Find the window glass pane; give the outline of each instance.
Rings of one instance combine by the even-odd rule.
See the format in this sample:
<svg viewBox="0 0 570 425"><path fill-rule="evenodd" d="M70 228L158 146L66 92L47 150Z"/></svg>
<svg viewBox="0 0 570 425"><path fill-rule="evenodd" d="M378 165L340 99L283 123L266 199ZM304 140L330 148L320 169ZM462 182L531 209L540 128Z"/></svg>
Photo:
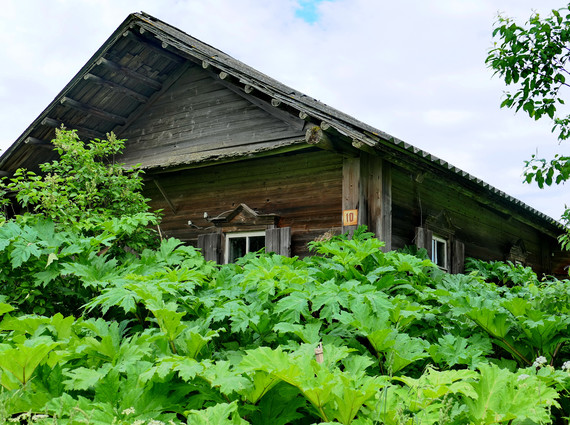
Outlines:
<svg viewBox="0 0 570 425"><path fill-rule="evenodd" d="M434 238L432 241L432 261L439 267L446 269L447 267L446 241Z"/></svg>
<svg viewBox="0 0 570 425"><path fill-rule="evenodd" d="M228 263L236 262L234 261L246 254L246 237L234 237L228 239L229 246Z"/></svg>
<svg viewBox="0 0 570 425"><path fill-rule="evenodd" d="M265 247L265 237L264 235L262 236L253 236L249 237L249 252L256 252Z"/></svg>

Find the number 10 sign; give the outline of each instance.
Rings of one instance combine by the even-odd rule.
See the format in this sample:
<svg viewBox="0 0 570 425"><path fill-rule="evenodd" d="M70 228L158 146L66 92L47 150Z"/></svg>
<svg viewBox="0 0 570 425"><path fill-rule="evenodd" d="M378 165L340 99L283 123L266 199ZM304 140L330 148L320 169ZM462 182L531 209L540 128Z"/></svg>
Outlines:
<svg viewBox="0 0 570 425"><path fill-rule="evenodd" d="M358 223L358 211L357 209L354 209L350 210L343 210L343 226L348 226L357 225Z"/></svg>

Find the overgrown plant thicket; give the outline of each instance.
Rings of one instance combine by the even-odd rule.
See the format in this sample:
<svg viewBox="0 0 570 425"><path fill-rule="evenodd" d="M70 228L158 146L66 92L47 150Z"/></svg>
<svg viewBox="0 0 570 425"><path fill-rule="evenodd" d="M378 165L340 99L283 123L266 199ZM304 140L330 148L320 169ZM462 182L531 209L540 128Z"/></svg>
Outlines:
<svg viewBox="0 0 570 425"><path fill-rule="evenodd" d="M151 246L149 225L157 222L140 195L133 194L128 210L113 203L122 199L123 178L131 189L140 188L140 174L94 161L96 149L120 149L121 141L95 142L86 150L73 133L60 132L55 143L62 152L61 162L46 166L43 178L21 172L5 188L33 211L7 220L0 226L0 372L0 423L75 424L356 424L531 424L568 423L570 378L569 327L570 289L567 281L540 279L528 269L510 264L470 261L468 275L448 275L427 260L401 252L381 252L382 243L360 228L351 240L343 236L309 244L315 256L302 259L255 253L223 267L205 261L198 250L167 238ZM322 345L322 363L314 352ZM69 206L60 211L56 206L69 201ZM67 210L74 210L74 217L65 217Z"/></svg>

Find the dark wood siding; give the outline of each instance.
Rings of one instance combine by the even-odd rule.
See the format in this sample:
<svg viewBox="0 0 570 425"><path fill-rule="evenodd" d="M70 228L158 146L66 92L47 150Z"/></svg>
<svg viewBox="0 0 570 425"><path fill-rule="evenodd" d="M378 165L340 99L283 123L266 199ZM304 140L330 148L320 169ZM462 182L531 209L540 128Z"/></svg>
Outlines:
<svg viewBox="0 0 570 425"><path fill-rule="evenodd" d="M174 236L196 246L199 234L215 231L211 223L203 218L206 212L210 218L233 209L243 203L262 214L276 214L280 216L278 227L291 227L292 239L292 255L303 255L307 254L306 243L332 229L338 230L341 225L341 210L342 156L324 151L313 151L241 161L233 163L161 174L154 176L177 212L172 214L171 208L155 184L148 182L145 187L145 195L152 199L151 206L155 209L164 209L164 216L161 229L167 236Z"/></svg>
<svg viewBox="0 0 570 425"><path fill-rule="evenodd" d="M392 225L392 248L397 249L414 243L414 230L416 226L423 226L428 218L436 216L444 211L452 225L455 237L464 243L464 256L488 260L507 260L510 248L522 239L527 252L526 264L531 266L539 273L549 273L553 271L549 259L556 245L555 239L544 234L514 217L503 213L458 191L441 179L429 174L419 176L398 167L393 167L392 174Z"/></svg>
<svg viewBox="0 0 570 425"><path fill-rule="evenodd" d="M208 72L193 65L179 79L125 130L120 136L129 140L121 160L129 165L141 163L147 168L155 166L165 167L191 162L208 155L214 155L218 152L233 151L247 145L261 145L278 141L291 139L304 140L303 123L298 117L291 116L280 120L276 107L274 116L271 105L265 110L248 101L245 94L241 95L225 86Z"/></svg>

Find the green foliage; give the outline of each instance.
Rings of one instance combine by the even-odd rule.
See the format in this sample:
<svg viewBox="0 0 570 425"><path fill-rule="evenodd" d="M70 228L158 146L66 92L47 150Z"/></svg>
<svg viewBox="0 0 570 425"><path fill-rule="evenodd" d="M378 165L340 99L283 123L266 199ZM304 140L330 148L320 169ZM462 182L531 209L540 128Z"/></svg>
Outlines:
<svg viewBox="0 0 570 425"><path fill-rule="evenodd" d="M144 230L149 221L146 209L111 215L112 206L101 205L102 213L95 216L79 211L76 222L66 222L37 201L38 213L19 216L0 224L0 423L77 424L237 424L322 425L552 423L570 413L570 371L568 339L570 288L567 281L537 278L530 270L510 264L471 261L469 275L446 275L419 252L381 252L382 243L360 227L350 240L346 235L310 244L316 255L301 259L258 253L221 267L205 261L199 251L172 238L148 245Z"/></svg>
<svg viewBox="0 0 570 425"><path fill-rule="evenodd" d="M561 110L564 104L563 92L569 85L567 80L570 51L568 47L570 43L570 6L557 10L552 10L551 14L545 17L535 13L524 25L520 25L510 18L500 15L493 31L493 37L498 39L486 58L487 65L504 80L505 84L514 88L508 92L500 107L512 108L517 112L521 110L535 120L546 117L553 122L552 132L556 132L560 141L568 139L570 135L570 115L565 115ZM536 182L540 188L566 182L570 177L570 156L557 154L549 160L534 155L526 162L525 179L527 183ZM563 223L570 229L570 213L567 209L562 217ZM570 248L568 232L560 238L564 248Z"/></svg>
<svg viewBox="0 0 570 425"><path fill-rule="evenodd" d="M8 189L16 192L18 201L25 207L29 207L56 222L66 226L79 226L83 231L115 217L129 216L148 211L147 201L141 194L142 184L141 171L136 169L125 169L122 164L114 163L113 156L121 152L125 141L117 139L111 132L106 140L96 139L86 145L79 139L75 131L68 131L64 129L56 129L56 137L52 142L60 156L58 160L40 165L42 176L37 175L32 172L20 169L15 174L8 185Z"/></svg>
<svg viewBox="0 0 570 425"><path fill-rule="evenodd" d="M568 283L535 280L502 286L487 282L477 275L499 266L479 264L469 276L441 274L430 261L402 253L379 251L381 243L366 235L355 239L337 238L313 245L321 255L298 260L265 253L219 268L205 262L197 251L171 238L135 257L107 258L88 267L79 263L72 277L94 292L82 311L93 316L99 311L105 318L27 315L12 309L10 293L0 308L4 315L0 327L0 406L10 418L38 416L37 423L152 423L158 421L176 423L302 424L501 423L550 423L552 408L564 413L570 375L559 368L567 357ZM316 362L315 347L323 342L323 363ZM70 275L74 265L69 259L66 273Z"/></svg>

